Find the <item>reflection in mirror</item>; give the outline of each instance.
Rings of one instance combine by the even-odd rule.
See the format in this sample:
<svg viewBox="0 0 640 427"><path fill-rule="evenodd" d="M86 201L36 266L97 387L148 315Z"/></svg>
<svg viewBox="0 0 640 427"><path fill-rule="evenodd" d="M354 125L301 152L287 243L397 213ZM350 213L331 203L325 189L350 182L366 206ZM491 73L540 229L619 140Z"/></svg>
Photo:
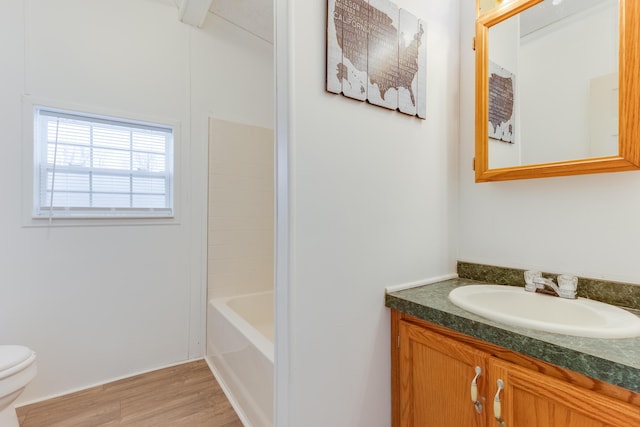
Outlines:
<svg viewBox="0 0 640 427"><path fill-rule="evenodd" d="M489 28L488 35L488 138L489 169L618 155L618 51L619 17L617 0L546 0Z"/></svg>

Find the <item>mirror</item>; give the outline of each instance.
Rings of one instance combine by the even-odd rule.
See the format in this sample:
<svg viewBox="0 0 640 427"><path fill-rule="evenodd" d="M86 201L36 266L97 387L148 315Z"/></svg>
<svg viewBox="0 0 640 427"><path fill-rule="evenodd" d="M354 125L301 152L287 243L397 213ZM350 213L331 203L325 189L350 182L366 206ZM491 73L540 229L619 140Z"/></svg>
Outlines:
<svg viewBox="0 0 640 427"><path fill-rule="evenodd" d="M559 0L542 2L489 28L488 35L490 47L488 52L489 106L488 143L490 169L593 157L618 155L618 0Z"/></svg>
<svg viewBox="0 0 640 427"><path fill-rule="evenodd" d="M476 27L476 156L475 160L476 182L531 178L640 169L640 29L640 1L630 0L478 0Z"/></svg>

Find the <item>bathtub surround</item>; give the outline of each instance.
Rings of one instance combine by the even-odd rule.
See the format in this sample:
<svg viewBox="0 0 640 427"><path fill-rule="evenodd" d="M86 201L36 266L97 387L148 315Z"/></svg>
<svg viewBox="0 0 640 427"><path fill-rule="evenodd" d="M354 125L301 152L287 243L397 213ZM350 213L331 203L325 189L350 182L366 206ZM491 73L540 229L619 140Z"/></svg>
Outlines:
<svg viewBox="0 0 640 427"><path fill-rule="evenodd" d="M215 298L269 291L273 291L274 236L274 133L272 129L212 118L209 124L208 246L208 266L207 270L208 298Z"/></svg>
<svg viewBox="0 0 640 427"><path fill-rule="evenodd" d="M610 304L635 310L640 310L640 285L578 277L578 287L577 292L578 296ZM472 263L458 261L458 277L496 284L524 286L524 269L519 269ZM558 275L564 273L543 272L543 276L554 278Z"/></svg>

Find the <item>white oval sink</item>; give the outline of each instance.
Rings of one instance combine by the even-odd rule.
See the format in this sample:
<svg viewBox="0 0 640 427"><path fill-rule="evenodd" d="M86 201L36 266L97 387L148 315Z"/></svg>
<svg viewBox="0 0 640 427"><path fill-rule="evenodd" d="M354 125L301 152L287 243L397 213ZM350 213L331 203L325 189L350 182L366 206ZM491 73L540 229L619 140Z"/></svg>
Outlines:
<svg viewBox="0 0 640 427"><path fill-rule="evenodd" d="M470 285L457 288L450 292L449 297L452 303L470 312L492 320L510 325L569 335L596 338L627 338L640 336L640 318L625 310L608 304L582 298L573 300L526 291L520 287L493 285Z"/></svg>

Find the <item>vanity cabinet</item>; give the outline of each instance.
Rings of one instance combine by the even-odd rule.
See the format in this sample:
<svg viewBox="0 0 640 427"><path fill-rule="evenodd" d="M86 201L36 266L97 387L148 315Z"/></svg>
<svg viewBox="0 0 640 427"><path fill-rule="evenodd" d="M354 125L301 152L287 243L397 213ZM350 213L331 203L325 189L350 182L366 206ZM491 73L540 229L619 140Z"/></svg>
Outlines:
<svg viewBox="0 0 640 427"><path fill-rule="evenodd" d="M399 373L400 386L399 390L400 422L394 426L470 426L478 427L485 426L485 410L477 411L470 398L472 380L475 376L475 369L479 366L481 375L477 379L478 399L481 399L485 388L487 354L461 343L405 321L401 321L399 327L398 351L399 355Z"/></svg>
<svg viewBox="0 0 640 427"><path fill-rule="evenodd" d="M637 394L516 353L400 313L393 310L392 322L393 427L466 426L545 427L620 427L640 426L640 408ZM472 402L472 383L476 377L477 403ZM496 419L494 410L497 403L500 408L500 420ZM503 385L495 401L499 379Z"/></svg>
<svg viewBox="0 0 640 427"><path fill-rule="evenodd" d="M571 384L495 358L490 358L488 371L489 387L487 399L493 400L498 379L503 379L504 387L499 396L502 415L506 426L529 427L551 426L564 427L603 427L616 426L623 427L640 426L640 408ZM493 408L489 408L488 416L493 417ZM498 424L494 417L494 424Z"/></svg>

